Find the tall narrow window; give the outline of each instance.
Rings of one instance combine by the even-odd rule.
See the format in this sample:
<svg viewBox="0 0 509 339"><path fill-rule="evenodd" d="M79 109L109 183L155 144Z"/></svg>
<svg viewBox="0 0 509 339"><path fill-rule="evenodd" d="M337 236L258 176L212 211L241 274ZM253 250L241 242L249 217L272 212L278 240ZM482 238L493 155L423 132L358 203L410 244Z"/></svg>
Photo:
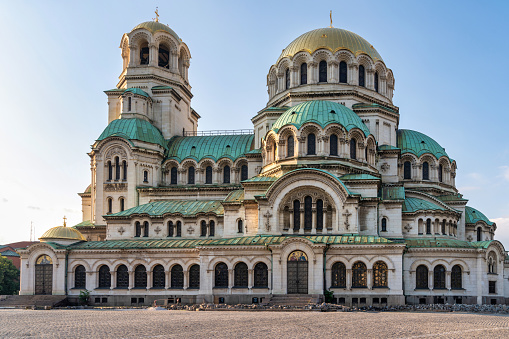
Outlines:
<svg viewBox="0 0 509 339"><path fill-rule="evenodd" d="M128 111L130 112L132 108L132 98L130 97L128 97Z"/></svg>
<svg viewBox="0 0 509 339"><path fill-rule="evenodd" d="M177 167L172 167L170 171L170 184L172 185L176 185L177 183L178 172L177 171Z"/></svg>
<svg viewBox="0 0 509 339"><path fill-rule="evenodd" d="M170 61L169 57L169 53L168 49L164 46L160 45L159 47L158 60L158 66L161 67L169 69L169 61Z"/></svg>
<svg viewBox="0 0 509 339"><path fill-rule="evenodd" d="M241 168L241 181L249 180L248 179L248 166L246 165L242 165Z"/></svg>
<svg viewBox="0 0 509 339"><path fill-rule="evenodd" d="M293 157L294 155L294 139L293 135L290 135L287 140L287 157Z"/></svg>
<svg viewBox="0 0 509 339"><path fill-rule="evenodd" d="M446 235L446 221L445 219L442 221L441 228L442 235Z"/></svg>
<svg viewBox="0 0 509 339"><path fill-rule="evenodd" d="M298 231L300 228L300 202L299 200L295 200L293 204L293 215L294 227L294 231Z"/></svg>
<svg viewBox="0 0 509 339"><path fill-rule="evenodd" d="M148 237L149 233L149 225L148 221L145 221L144 224L144 232L143 237Z"/></svg>
<svg viewBox="0 0 509 339"><path fill-rule="evenodd" d="M444 266L440 265L437 265L434 269L434 281L433 288L436 289L445 289L445 270Z"/></svg>
<svg viewBox="0 0 509 339"><path fill-rule="evenodd" d="M125 265L121 265L117 268L116 279L116 287L119 288L128 288L129 286L129 275L127 267Z"/></svg>
<svg viewBox="0 0 509 339"><path fill-rule="evenodd" d="M319 82L327 82L327 62L323 60L319 63Z"/></svg>
<svg viewBox="0 0 509 339"><path fill-rule="evenodd" d="M215 223L212 219L209 223L209 236L215 236Z"/></svg>
<svg viewBox="0 0 509 339"><path fill-rule="evenodd" d="M277 153L277 145L275 141L274 142L272 146L272 160L275 161L276 161Z"/></svg>
<svg viewBox="0 0 509 339"><path fill-rule="evenodd" d="M102 265L99 270L99 288L110 288L111 286L111 279L110 268L106 265Z"/></svg>
<svg viewBox="0 0 509 339"><path fill-rule="evenodd" d="M177 221L176 224L176 237L181 237L182 235L182 223L181 221Z"/></svg>
<svg viewBox="0 0 509 339"><path fill-rule="evenodd" d="M428 289L428 269L425 265L421 265L417 267L416 272L416 288L419 289Z"/></svg>
<svg viewBox="0 0 509 339"><path fill-rule="evenodd" d="M375 72L374 77L374 83L375 91L378 92L379 92L379 77L378 72Z"/></svg>
<svg viewBox="0 0 509 339"><path fill-rule="evenodd" d="M316 153L316 139L315 134L311 133L307 136L307 154L310 155L315 155Z"/></svg>
<svg viewBox="0 0 509 339"><path fill-rule="evenodd" d="M482 241L482 231L481 227L478 227L477 230L477 241Z"/></svg>
<svg viewBox="0 0 509 339"><path fill-rule="evenodd" d="M302 63L300 67L300 84L302 85L307 84L307 63Z"/></svg>
<svg viewBox="0 0 509 339"><path fill-rule="evenodd" d="M352 138L350 141L350 157L351 159L355 159L357 158L356 156L357 146L356 139Z"/></svg>
<svg viewBox="0 0 509 339"><path fill-rule="evenodd" d="M188 184L195 184L195 168L192 166L191 165L188 169Z"/></svg>
<svg viewBox="0 0 509 339"><path fill-rule="evenodd" d="M429 166L428 162L424 162L422 166L422 179L425 180L429 180Z"/></svg>
<svg viewBox="0 0 509 339"><path fill-rule="evenodd" d="M426 234L430 234L432 233L431 226L431 219L427 219L426 222Z"/></svg>
<svg viewBox="0 0 509 339"><path fill-rule="evenodd" d="M243 231L243 223L242 219L239 219L237 223L238 231L238 233L243 233L244 229Z"/></svg>
<svg viewBox="0 0 509 339"><path fill-rule="evenodd" d="M356 262L352 267L352 287L356 288L360 288L367 287L367 271L366 266L364 263L360 262Z"/></svg>
<svg viewBox="0 0 509 339"><path fill-rule="evenodd" d="M189 268L189 288L193 289L197 289L200 288L200 269L199 265L195 264Z"/></svg>
<svg viewBox="0 0 509 339"><path fill-rule="evenodd" d="M323 230L323 201L320 199L316 201L316 229L319 230Z"/></svg>
<svg viewBox="0 0 509 339"><path fill-rule="evenodd" d="M140 48L140 64L143 65L148 65L149 63L149 48L145 42L145 46L147 46L148 47L144 47Z"/></svg>
<svg viewBox="0 0 509 339"><path fill-rule="evenodd" d="M153 268L152 279L153 277L152 282L154 288L157 288L161 289L165 288L165 274L164 267L161 265L157 265Z"/></svg>
<svg viewBox="0 0 509 339"><path fill-rule="evenodd" d="M120 165L119 158L117 157L115 157L115 180L120 180Z"/></svg>
<svg viewBox="0 0 509 339"><path fill-rule="evenodd" d="M337 262L333 264L331 272L331 287L340 288L345 288L346 286L346 266L341 262Z"/></svg>
<svg viewBox="0 0 509 339"><path fill-rule="evenodd" d="M451 288L454 289L462 289L462 271L461 266L457 265L454 265L451 271Z"/></svg>
<svg viewBox="0 0 509 339"><path fill-rule="evenodd" d="M338 139L337 135L333 134L330 137L329 141L330 147L330 155L333 156L337 156L338 154Z"/></svg>
<svg viewBox="0 0 509 339"><path fill-rule="evenodd" d="M373 287L388 287L388 269L387 264L381 261L377 261L373 266Z"/></svg>
<svg viewBox="0 0 509 339"><path fill-rule="evenodd" d="M285 89L289 89L290 87L290 70L288 67L285 72Z"/></svg>
<svg viewBox="0 0 509 339"><path fill-rule="evenodd" d="M358 71L359 71L358 78L359 86L365 87L365 69L363 65L360 65Z"/></svg>
<svg viewBox="0 0 509 339"><path fill-rule="evenodd" d="M201 228L200 226L201 233L200 231L200 236L205 237L207 236L207 224L205 220L202 220L201 223Z"/></svg>
<svg viewBox="0 0 509 339"><path fill-rule="evenodd" d="M226 264L224 263L218 263L215 268L215 287L220 287L227 288L228 286L228 268Z"/></svg>
<svg viewBox="0 0 509 339"><path fill-rule="evenodd" d="M111 181L113 177L113 167L111 161L108 161L108 181Z"/></svg>
<svg viewBox="0 0 509 339"><path fill-rule="evenodd" d="M205 184L212 184L212 166L207 166L205 170Z"/></svg>
<svg viewBox="0 0 509 339"><path fill-rule="evenodd" d="M144 183L148 183L148 171L144 171L143 174L143 181Z"/></svg>
<svg viewBox="0 0 509 339"><path fill-rule="evenodd" d="M264 288L268 287L268 268L266 264L261 262L260 262L255 265L254 270L254 287L259 288Z"/></svg>
<svg viewBox="0 0 509 339"><path fill-rule="evenodd" d="M242 262L241 262L237 264L236 265L234 271L234 286L237 287L242 287L247 288L248 286L248 268L246 264Z"/></svg>
<svg viewBox="0 0 509 339"><path fill-rule="evenodd" d="M174 235L174 225L172 221L169 221L168 224L168 237L173 237Z"/></svg>
<svg viewBox="0 0 509 339"><path fill-rule="evenodd" d="M86 270L84 266L82 265L80 265L76 267L75 272L75 288L79 288L81 289L86 288Z"/></svg>
<svg viewBox="0 0 509 339"><path fill-rule="evenodd" d="M310 196L306 196L304 200L304 229L307 230L311 230L312 228L312 199Z"/></svg>
<svg viewBox="0 0 509 339"><path fill-rule="evenodd" d="M123 180L127 180L127 162L125 160L122 162L123 172L123 178L122 178Z"/></svg>
<svg viewBox="0 0 509 339"><path fill-rule="evenodd" d="M439 164L438 169L438 178L439 182L443 182L443 165L441 164Z"/></svg>
<svg viewBox="0 0 509 339"><path fill-rule="evenodd" d="M177 264L178 265L174 265L171 269L171 288L175 289L179 289L183 288L184 282L184 277L183 270L182 266Z"/></svg>
<svg viewBox="0 0 509 339"><path fill-rule="evenodd" d="M125 207L125 202L124 198L120 198L120 211L124 211Z"/></svg>
<svg viewBox="0 0 509 339"><path fill-rule="evenodd" d="M406 161L405 163L404 161L404 179L411 179L411 163L410 161Z"/></svg>
<svg viewBox="0 0 509 339"><path fill-rule="evenodd" d="M381 225L381 230L382 232L386 232L387 230L387 218L383 217L385 218L382 218Z"/></svg>
<svg viewBox="0 0 509 339"><path fill-rule="evenodd" d="M339 77L340 83L346 83L348 82L347 77L348 79L347 66L347 65L345 61L341 61L339 67Z"/></svg>
<svg viewBox="0 0 509 339"><path fill-rule="evenodd" d="M144 265L138 265L135 269L134 283L134 287L137 288L146 288L147 286L147 274L146 269Z"/></svg>
<svg viewBox="0 0 509 339"><path fill-rule="evenodd" d="M112 212L112 198L108 198L107 202L108 204L108 212L106 213L111 214Z"/></svg>
<svg viewBox="0 0 509 339"><path fill-rule="evenodd" d="M223 183L230 183L230 168L227 164L223 169Z"/></svg>
<svg viewBox="0 0 509 339"><path fill-rule="evenodd" d="M141 226L140 222L137 221L135 224L135 237L141 237Z"/></svg>

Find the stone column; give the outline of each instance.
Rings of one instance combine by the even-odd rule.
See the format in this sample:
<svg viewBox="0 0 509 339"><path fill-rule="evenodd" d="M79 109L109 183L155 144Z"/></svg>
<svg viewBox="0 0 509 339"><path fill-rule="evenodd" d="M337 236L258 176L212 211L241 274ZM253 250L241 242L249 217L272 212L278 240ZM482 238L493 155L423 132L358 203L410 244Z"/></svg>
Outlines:
<svg viewBox="0 0 509 339"><path fill-rule="evenodd" d="M358 80L358 65L356 64L350 64L352 65L348 65L348 84L353 85L357 85L357 87L359 83Z"/></svg>
<svg viewBox="0 0 509 339"><path fill-rule="evenodd" d="M446 283L445 287L449 290L451 290L451 271L447 271L445 272L446 274Z"/></svg>
<svg viewBox="0 0 509 339"><path fill-rule="evenodd" d="M347 290L351 290L352 284L352 269L346 269L346 288Z"/></svg>
<svg viewBox="0 0 509 339"><path fill-rule="evenodd" d="M278 84L276 94L280 93L285 90L285 74L280 72L278 73L277 74L277 82Z"/></svg>
<svg viewBox="0 0 509 339"><path fill-rule="evenodd" d="M313 61L308 63L307 80L308 80L307 83L310 84L316 84L318 79L317 74L316 74L318 70L317 69L317 63Z"/></svg>
<svg viewBox="0 0 509 339"><path fill-rule="evenodd" d="M234 285L234 270L232 269L228 269L228 288L231 289Z"/></svg>
<svg viewBox="0 0 509 339"><path fill-rule="evenodd" d="M294 210L292 209L289 210L290 214L290 228L292 231L293 233L294 223L294 213L293 215Z"/></svg>
<svg viewBox="0 0 509 339"><path fill-rule="evenodd" d="M157 52L157 46L153 43L151 43L148 45L149 49L149 66L157 66L158 63L157 58L158 53Z"/></svg>
<svg viewBox="0 0 509 339"><path fill-rule="evenodd" d="M189 285L189 272L190 271L187 270L183 271L183 289L186 290L188 289Z"/></svg>
<svg viewBox="0 0 509 339"><path fill-rule="evenodd" d="M205 171L201 168L196 168L195 175L195 180L196 184L204 184L205 182L204 173Z"/></svg>
<svg viewBox="0 0 509 339"><path fill-rule="evenodd" d="M290 88L298 86L298 73L299 67L297 66L292 66L288 69L290 69Z"/></svg>
<svg viewBox="0 0 509 339"><path fill-rule="evenodd" d="M315 234L316 234L317 218L317 212L316 208L313 208L312 211L312 233Z"/></svg>
<svg viewBox="0 0 509 339"><path fill-rule="evenodd" d="M134 287L134 271L129 270L128 272L129 278L129 283L128 288L131 289Z"/></svg>
<svg viewBox="0 0 509 339"><path fill-rule="evenodd" d="M373 284L373 270L371 269L367 269L367 286L371 291Z"/></svg>
<svg viewBox="0 0 509 339"><path fill-rule="evenodd" d="M433 274L433 270L429 270L428 273L428 285L430 290L432 290L434 287Z"/></svg>
<svg viewBox="0 0 509 339"><path fill-rule="evenodd" d="M117 287L116 271L110 271L110 289L113 289Z"/></svg>
<svg viewBox="0 0 509 339"><path fill-rule="evenodd" d="M331 83L338 83L339 81L339 63L336 61L334 60L330 62L329 63L328 82Z"/></svg>
<svg viewBox="0 0 509 339"><path fill-rule="evenodd" d="M252 269L248 269L248 288L251 289L254 285L254 270Z"/></svg>
<svg viewBox="0 0 509 339"><path fill-rule="evenodd" d="M146 271L147 277L147 284L146 288L148 289L152 287L153 287L153 281L152 283L153 278L152 271Z"/></svg>
<svg viewBox="0 0 509 339"><path fill-rule="evenodd" d="M166 270L168 271L165 271L165 289L171 288L170 287L170 270Z"/></svg>
<svg viewBox="0 0 509 339"><path fill-rule="evenodd" d="M301 157L304 155L304 147L306 139L306 138L301 136L296 138L298 143L297 142L298 152L298 156Z"/></svg>
<svg viewBox="0 0 509 339"><path fill-rule="evenodd" d="M129 45L130 52L129 63L129 67L132 67L136 65L137 55L137 47L133 45L131 45L130 47Z"/></svg>
<svg viewBox="0 0 509 339"><path fill-rule="evenodd" d="M299 230L299 234L303 234L304 232L305 223L304 222L304 211L303 204L301 204L300 209L300 221Z"/></svg>
<svg viewBox="0 0 509 339"><path fill-rule="evenodd" d="M178 66L178 54L176 50L171 50L170 55L170 71L177 74L179 73Z"/></svg>
<svg viewBox="0 0 509 339"><path fill-rule="evenodd" d="M285 140L282 139L278 141L277 145L278 145L277 149L277 153L278 159L281 159L285 158L285 147L284 147L286 143ZM287 154L286 156L288 156Z"/></svg>
<svg viewBox="0 0 509 339"><path fill-rule="evenodd" d="M366 88L373 90L374 90L374 75L375 71L372 69L366 69Z"/></svg>

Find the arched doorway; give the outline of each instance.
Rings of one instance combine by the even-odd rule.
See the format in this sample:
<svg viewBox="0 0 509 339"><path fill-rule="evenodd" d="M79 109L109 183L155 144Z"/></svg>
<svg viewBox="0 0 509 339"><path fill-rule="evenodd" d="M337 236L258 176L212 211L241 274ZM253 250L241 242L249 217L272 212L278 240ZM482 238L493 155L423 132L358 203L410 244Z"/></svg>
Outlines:
<svg viewBox="0 0 509 339"><path fill-rule="evenodd" d="M288 257L287 266L287 294L308 294L308 259L306 254L302 251L297 250L292 252Z"/></svg>
<svg viewBox="0 0 509 339"><path fill-rule="evenodd" d="M42 255L36 260L35 271L35 295L52 295L52 286L53 266L51 258L47 255Z"/></svg>

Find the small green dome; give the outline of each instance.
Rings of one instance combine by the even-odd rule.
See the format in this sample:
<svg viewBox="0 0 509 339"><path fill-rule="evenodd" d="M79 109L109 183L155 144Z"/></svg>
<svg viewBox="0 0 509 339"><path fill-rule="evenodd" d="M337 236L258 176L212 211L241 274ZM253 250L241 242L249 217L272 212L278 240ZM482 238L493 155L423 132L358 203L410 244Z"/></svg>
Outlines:
<svg viewBox="0 0 509 339"><path fill-rule="evenodd" d="M366 137L371 133L360 117L348 108L340 104L334 102L317 100L315 101L308 101L292 107L285 111L276 121L272 126L272 130L277 133L280 129L286 125L294 125L298 130L304 124L308 122L313 122L319 125L323 128L330 124L337 123L343 126L348 131L354 128L358 128L362 130Z"/></svg>
<svg viewBox="0 0 509 339"><path fill-rule="evenodd" d="M148 30L153 33L157 32L158 31L165 31L171 34L177 41L181 41L181 40L177 34L169 27L159 22L152 21L149 21L141 23L132 29L131 32L137 29L143 28Z"/></svg>
<svg viewBox="0 0 509 339"><path fill-rule="evenodd" d="M490 226L494 223L490 221L483 213L476 209L466 205L465 210L465 223L468 224L474 224L478 222L478 221L482 221L486 223L486 224Z"/></svg>
<svg viewBox="0 0 509 339"><path fill-rule="evenodd" d="M419 157L423 154L428 153L432 154L438 159L443 156L449 157L445 151L445 149L438 144L435 140L424 134L416 131L403 129L399 129L397 132L397 147L401 149L401 154L407 153L411 153Z"/></svg>
<svg viewBox="0 0 509 339"><path fill-rule="evenodd" d="M161 146L165 149L167 149L167 144L161 133L157 128L147 121L142 119L134 118L123 119L121 118L112 121L101 134L97 141L100 141L109 137L114 136L121 137L127 140L137 140L149 143L157 144Z"/></svg>

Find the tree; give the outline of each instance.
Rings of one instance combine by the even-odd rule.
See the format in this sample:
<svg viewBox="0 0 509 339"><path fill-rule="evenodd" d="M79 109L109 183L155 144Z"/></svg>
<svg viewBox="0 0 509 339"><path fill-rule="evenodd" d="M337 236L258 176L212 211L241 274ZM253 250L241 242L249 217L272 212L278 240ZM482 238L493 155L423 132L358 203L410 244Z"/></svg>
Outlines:
<svg viewBox="0 0 509 339"><path fill-rule="evenodd" d="M0 255L0 295L11 295L15 294L19 291L20 285L19 276L20 272L19 271L10 260L5 257Z"/></svg>

